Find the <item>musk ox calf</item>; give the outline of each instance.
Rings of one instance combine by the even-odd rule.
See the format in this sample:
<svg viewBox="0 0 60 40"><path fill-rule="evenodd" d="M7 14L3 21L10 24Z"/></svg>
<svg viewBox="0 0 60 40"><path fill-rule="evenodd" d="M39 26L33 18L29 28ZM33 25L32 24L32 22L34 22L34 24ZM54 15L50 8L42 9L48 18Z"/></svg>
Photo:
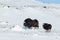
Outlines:
<svg viewBox="0 0 60 40"><path fill-rule="evenodd" d="M39 24L37 19L31 20L33 19L28 18L24 20L24 26L28 28L36 27L34 28L39 27L38 23Z"/></svg>
<svg viewBox="0 0 60 40"><path fill-rule="evenodd" d="M47 23L45 23L44 22L43 27L47 32L50 32L51 31L52 25Z"/></svg>

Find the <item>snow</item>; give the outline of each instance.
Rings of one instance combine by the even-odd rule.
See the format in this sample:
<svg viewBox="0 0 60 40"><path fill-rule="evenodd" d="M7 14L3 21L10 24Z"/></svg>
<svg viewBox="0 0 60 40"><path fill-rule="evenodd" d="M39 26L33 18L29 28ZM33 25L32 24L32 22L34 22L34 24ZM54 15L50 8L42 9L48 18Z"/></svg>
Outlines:
<svg viewBox="0 0 60 40"><path fill-rule="evenodd" d="M10 30L14 31L19 32L21 31L24 31L24 29L18 25L14 25L16 26Z"/></svg>
<svg viewBox="0 0 60 40"><path fill-rule="evenodd" d="M24 0L20 0L20 1L19 0L14 0L12 1L12 0L0 0L0 3L2 3L0 4L0 40L60 40L60 5L57 5L57 6L55 4L44 4L44 3L40 3L33 0L31 1L31 0L26 0L24 1ZM24 23L24 21L26 18L37 19L39 21L39 29L35 29L33 28L33 29L26 29L24 28L23 23ZM52 24L52 29L51 32L45 32L45 30L42 28L43 23L49 23ZM37 4L40 5L39 7L31 7L31 6L34 6L34 5L37 6ZM45 6L46 5L48 8L43 8L43 6ZM19 5L19 3L21 1L21 4ZM8 6L10 6L9 9ZM24 7L24 5L26 6ZM16 2L16 3L15 2ZM26 2L27 2L27 3ZM14 3L15 3L15 4ZM30 3L31 3L31 4ZM2 4L2 5L1 5ZM22 5L21 5L22 4ZM33 4L33 5L32 5ZM35 5L36 4L36 5ZM40 4L41 4L41 5ZM16 6L17 5L17 6ZM27 7L28 6L28 7ZM29 7L30 6L30 7ZM22 8L21 8L22 7ZM20 8L21 8L21 9Z"/></svg>

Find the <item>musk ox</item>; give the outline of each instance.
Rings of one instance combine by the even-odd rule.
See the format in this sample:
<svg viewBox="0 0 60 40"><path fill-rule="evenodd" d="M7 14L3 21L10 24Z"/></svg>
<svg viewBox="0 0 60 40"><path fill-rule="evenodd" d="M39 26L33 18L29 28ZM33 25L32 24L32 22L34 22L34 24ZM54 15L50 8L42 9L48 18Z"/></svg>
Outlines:
<svg viewBox="0 0 60 40"><path fill-rule="evenodd" d="M52 25L47 23L45 23L44 22L43 27L46 31L51 31Z"/></svg>
<svg viewBox="0 0 60 40"><path fill-rule="evenodd" d="M24 20L24 26L28 28L30 28L35 27L33 28L39 27L39 24L37 19L31 20L33 19L28 18Z"/></svg>
<svg viewBox="0 0 60 40"><path fill-rule="evenodd" d="M32 27L32 21L33 23L32 19L28 18L24 20L24 25L25 27L30 28Z"/></svg>

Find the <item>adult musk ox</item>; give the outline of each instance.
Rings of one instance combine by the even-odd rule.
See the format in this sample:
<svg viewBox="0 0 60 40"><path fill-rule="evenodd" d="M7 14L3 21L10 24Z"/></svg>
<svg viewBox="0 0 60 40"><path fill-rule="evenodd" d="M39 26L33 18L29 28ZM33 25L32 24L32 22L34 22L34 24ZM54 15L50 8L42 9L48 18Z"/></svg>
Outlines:
<svg viewBox="0 0 60 40"><path fill-rule="evenodd" d="M24 20L24 25L25 27L30 28L32 27L32 21L33 23L32 19L28 18Z"/></svg>
<svg viewBox="0 0 60 40"><path fill-rule="evenodd" d="M39 27L39 24L37 19L31 20L33 19L28 18L24 20L24 26L28 28L30 28L35 27L33 28Z"/></svg>
<svg viewBox="0 0 60 40"><path fill-rule="evenodd" d="M45 23L44 22L43 27L46 31L51 31L52 25L47 23Z"/></svg>

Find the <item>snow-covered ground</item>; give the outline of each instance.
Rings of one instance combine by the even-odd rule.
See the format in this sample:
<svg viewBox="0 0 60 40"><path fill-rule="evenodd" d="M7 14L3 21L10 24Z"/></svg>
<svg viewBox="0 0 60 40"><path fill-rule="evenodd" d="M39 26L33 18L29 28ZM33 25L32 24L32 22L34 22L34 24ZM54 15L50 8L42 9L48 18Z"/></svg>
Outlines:
<svg viewBox="0 0 60 40"><path fill-rule="evenodd" d="M22 2L24 2L22 5L21 4L20 5L18 3L20 2L18 2L19 0L15 0L15 1L13 1L13 2L11 0L8 1L8 0L6 0L4 1L4 0L1 0L0 3L2 3L2 5L0 4L0 40L60 40L60 5L58 5L56 6L55 3L54 6L52 4L45 4L45 5L42 3L41 4L43 4L43 5L40 6L38 7L36 6L37 5L37 2L33 0L32 2L30 0L28 1L28 0L26 0L24 1L24 0L21 0ZM26 18L37 19L39 21L39 29L24 29L24 26L23 26L24 21ZM46 23L49 23L52 24L52 29L51 32L45 32L45 30L42 28L42 24L46 22ZM32 5L31 4L33 3L36 7L31 7ZM47 5L48 8L44 8L42 6L44 6ZM12 6L10 5L10 2L12 2L11 4L12 4ZM8 6L11 6L11 7L8 8ZM15 4L12 3L17 2ZM38 6L40 3L38 3ZM29 5L31 5L30 8ZM18 5L16 5L17 3ZM23 7L21 8L21 6ZM19 9L20 7L21 9ZM26 6L25 3L26 3ZM25 5L25 8L24 5ZM15 9L18 8L18 9ZM5 5L5 4L7 4ZM51 7L49 8L49 7ZM26 2L27 2L27 3ZM29 4L28 3L29 3ZM31 4L30 4L31 3ZM36 5L35 5L36 4ZM23 6L22 5L23 5ZM13 7L12 6L13 6ZM28 6L28 7L27 6Z"/></svg>

